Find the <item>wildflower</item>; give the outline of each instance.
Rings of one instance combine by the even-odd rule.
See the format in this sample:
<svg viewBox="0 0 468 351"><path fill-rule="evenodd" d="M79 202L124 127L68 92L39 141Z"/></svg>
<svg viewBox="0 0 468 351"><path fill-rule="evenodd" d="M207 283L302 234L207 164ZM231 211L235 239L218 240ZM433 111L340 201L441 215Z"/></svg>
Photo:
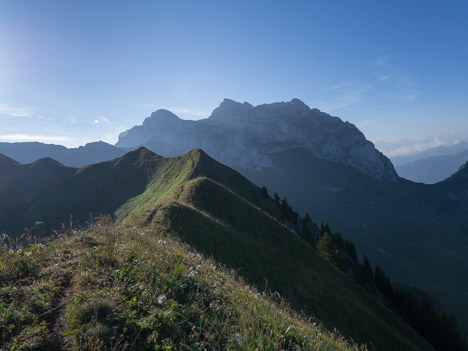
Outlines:
<svg viewBox="0 0 468 351"><path fill-rule="evenodd" d="M234 341L239 344L242 344L244 340L243 336L239 333L235 333L233 337L233 341Z"/></svg>
<svg viewBox="0 0 468 351"><path fill-rule="evenodd" d="M164 294L162 294L158 296L157 299L158 304L162 304L167 300L167 296Z"/></svg>
<svg viewBox="0 0 468 351"><path fill-rule="evenodd" d="M28 251L24 253L26 256L31 256L32 254L32 252L30 251Z"/></svg>
<svg viewBox="0 0 468 351"><path fill-rule="evenodd" d="M198 275L198 272L196 270L193 270L186 276L190 277L194 277Z"/></svg>

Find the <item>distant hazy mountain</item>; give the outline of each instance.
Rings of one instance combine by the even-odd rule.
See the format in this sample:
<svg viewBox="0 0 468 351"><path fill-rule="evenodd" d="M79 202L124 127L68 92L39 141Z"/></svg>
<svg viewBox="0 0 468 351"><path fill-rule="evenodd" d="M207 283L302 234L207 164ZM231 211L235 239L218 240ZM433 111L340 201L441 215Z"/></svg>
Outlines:
<svg viewBox="0 0 468 351"><path fill-rule="evenodd" d="M419 182L429 184L433 184L441 181L449 177L458 170L460 166L464 164L468 159L468 150L464 150L452 155L444 155L432 156L421 159L396 167L396 170L400 177L416 182Z"/></svg>
<svg viewBox="0 0 468 351"><path fill-rule="evenodd" d="M468 142L461 142L451 146L447 146L443 145L433 148L428 149L420 152L416 152L401 156L391 157L391 160L394 166L397 167L412 163L412 162L424 159L435 156L446 156L455 155L463 151L468 150Z"/></svg>
<svg viewBox="0 0 468 351"><path fill-rule="evenodd" d="M182 120L168 110L157 110L140 125L120 134L117 146L125 148L144 146L162 155L170 156L182 153L194 148L201 148L218 160L232 166L251 168L276 167L269 154L302 147L317 157L347 164L377 179L395 183L397 175L390 161L374 147L354 125L315 109L311 109L298 99L294 99L289 102L284 102L254 106L247 103L240 103L225 99L209 118L197 121Z"/></svg>
<svg viewBox="0 0 468 351"><path fill-rule="evenodd" d="M112 159L120 156L129 150L122 149L101 141L86 144L77 148L69 148L59 145L47 144L36 142L28 142L10 143L0 142L0 153L8 156L20 163L31 163L41 158L48 157L58 161L64 165L77 167Z"/></svg>

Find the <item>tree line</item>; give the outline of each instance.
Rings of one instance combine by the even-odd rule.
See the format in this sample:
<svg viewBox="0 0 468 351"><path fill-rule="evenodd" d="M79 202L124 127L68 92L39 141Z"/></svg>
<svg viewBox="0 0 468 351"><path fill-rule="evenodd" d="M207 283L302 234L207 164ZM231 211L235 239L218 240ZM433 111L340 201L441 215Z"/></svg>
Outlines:
<svg viewBox="0 0 468 351"><path fill-rule="evenodd" d="M266 187L261 187L260 194L266 199L270 199L276 207L279 219L312 247L326 260L333 266L346 274L369 293L396 313L432 345L436 350L445 351L459 351L468 350L467 345L460 335L457 322L453 314L448 314L435 308L432 302L426 299L416 298L410 290L402 288L397 288L381 268L377 266L373 269L369 260L365 254L362 261L360 262L354 245L351 241L345 240L340 232L333 232L327 223L321 222L319 226L312 222L310 215L306 211L302 217L289 205L286 197L281 198L275 191L271 199Z"/></svg>

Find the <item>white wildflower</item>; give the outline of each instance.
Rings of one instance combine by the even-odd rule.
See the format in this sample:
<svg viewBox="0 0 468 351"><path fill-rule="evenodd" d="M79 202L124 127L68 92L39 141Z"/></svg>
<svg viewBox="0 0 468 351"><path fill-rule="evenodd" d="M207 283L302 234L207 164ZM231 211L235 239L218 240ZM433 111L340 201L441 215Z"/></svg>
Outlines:
<svg viewBox="0 0 468 351"><path fill-rule="evenodd" d="M194 277L198 275L198 272L196 270L193 270L186 276L190 277Z"/></svg>
<svg viewBox="0 0 468 351"><path fill-rule="evenodd" d="M235 333L233 336L233 341L234 341L239 344L242 344L244 340L243 336L239 333Z"/></svg>
<svg viewBox="0 0 468 351"><path fill-rule="evenodd" d="M163 304L167 299L167 298L166 294L162 294L157 297L157 301L159 304Z"/></svg>

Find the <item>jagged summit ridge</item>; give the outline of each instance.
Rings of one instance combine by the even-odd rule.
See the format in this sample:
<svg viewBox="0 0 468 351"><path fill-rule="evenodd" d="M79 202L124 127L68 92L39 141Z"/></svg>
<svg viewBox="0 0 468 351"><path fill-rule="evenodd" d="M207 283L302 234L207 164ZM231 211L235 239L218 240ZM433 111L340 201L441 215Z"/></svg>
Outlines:
<svg viewBox="0 0 468 351"><path fill-rule="evenodd" d="M209 118L197 121L187 121L166 110L158 110L145 120L143 124L120 134L117 147L133 147L144 145L162 156L172 156L184 153L195 148L201 148L217 160L232 166L251 168L276 167L269 154L297 148L304 148L317 157L343 163L350 165L375 178L389 182L396 182L398 177L390 161L374 147L354 125L348 122L343 122L340 118L331 116L317 109L312 109L299 99L293 99L288 102L279 102L254 106L247 102L241 103L226 98L214 111Z"/></svg>

